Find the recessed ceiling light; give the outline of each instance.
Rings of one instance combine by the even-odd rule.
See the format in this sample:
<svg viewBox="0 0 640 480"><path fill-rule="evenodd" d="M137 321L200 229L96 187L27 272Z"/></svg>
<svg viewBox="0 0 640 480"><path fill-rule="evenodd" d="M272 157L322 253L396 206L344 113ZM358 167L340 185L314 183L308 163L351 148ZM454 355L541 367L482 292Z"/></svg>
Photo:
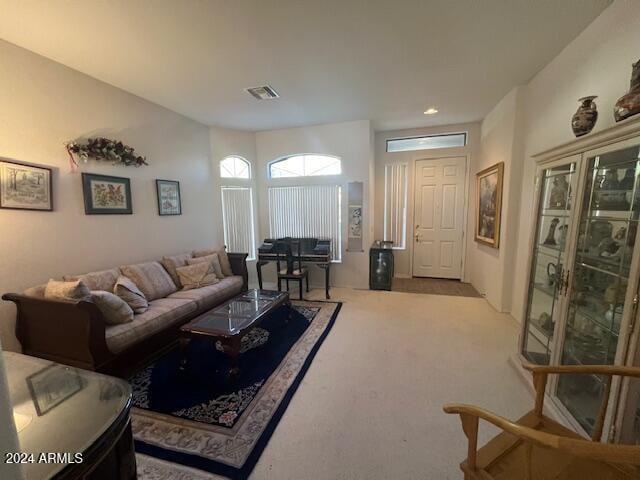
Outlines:
<svg viewBox="0 0 640 480"><path fill-rule="evenodd" d="M438 109L434 107L431 107L426 110L427 111L422 112L426 115L431 115L437 113L438 113Z"/></svg>

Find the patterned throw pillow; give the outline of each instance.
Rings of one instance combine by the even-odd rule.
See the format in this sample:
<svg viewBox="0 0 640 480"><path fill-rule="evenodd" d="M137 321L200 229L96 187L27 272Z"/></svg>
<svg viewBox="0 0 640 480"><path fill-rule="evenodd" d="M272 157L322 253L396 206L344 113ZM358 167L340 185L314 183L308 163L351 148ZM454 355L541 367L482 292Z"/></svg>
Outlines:
<svg viewBox="0 0 640 480"><path fill-rule="evenodd" d="M131 322L134 317L134 313L131 307L122 299L113 293L106 291L96 290L98 291L91 291L91 299L102 313L104 316L106 324L113 325Z"/></svg>
<svg viewBox="0 0 640 480"><path fill-rule="evenodd" d="M221 279L226 278L222 271L220 261L219 263L219 258L217 254L210 254L212 255L203 256L194 258L187 260L188 265L192 265L200 263L210 263L217 278Z"/></svg>
<svg viewBox="0 0 640 480"><path fill-rule="evenodd" d="M91 297L90 291L87 287L80 279L72 282L59 281L50 279L45 288L44 297L48 299L63 300L69 300L80 301L78 300L90 301Z"/></svg>
<svg viewBox="0 0 640 480"><path fill-rule="evenodd" d="M191 265L177 268L177 273L183 286L183 290L195 289L214 284L219 282L219 281L214 272L212 263L206 262L201 262Z"/></svg>
<svg viewBox="0 0 640 480"><path fill-rule="evenodd" d="M184 253L180 254L171 256L164 256L161 262L167 271L178 288L182 288L176 269L179 267L186 266L188 260L192 258L192 253Z"/></svg>
<svg viewBox="0 0 640 480"><path fill-rule="evenodd" d="M222 247L205 250L197 250L193 252L193 257L200 257L207 256L212 254L216 254L218 255L223 275L226 276L234 276L231 266L226 250L226 246L222 246Z"/></svg>
<svg viewBox="0 0 640 480"><path fill-rule="evenodd" d="M63 277L65 281L71 281L82 280L91 291L112 291L117 280L120 274L119 270L116 268L92 272L80 275L66 275Z"/></svg>
<svg viewBox="0 0 640 480"><path fill-rule="evenodd" d="M155 260L150 262L123 266L120 268L123 275L133 281L148 301L166 297L170 294L176 292L178 289L168 273L160 263Z"/></svg>
<svg viewBox="0 0 640 480"><path fill-rule="evenodd" d="M114 287L114 293L130 306L134 313L138 314L143 313L148 310L149 304L146 298L133 281L126 277L121 275L118 279Z"/></svg>

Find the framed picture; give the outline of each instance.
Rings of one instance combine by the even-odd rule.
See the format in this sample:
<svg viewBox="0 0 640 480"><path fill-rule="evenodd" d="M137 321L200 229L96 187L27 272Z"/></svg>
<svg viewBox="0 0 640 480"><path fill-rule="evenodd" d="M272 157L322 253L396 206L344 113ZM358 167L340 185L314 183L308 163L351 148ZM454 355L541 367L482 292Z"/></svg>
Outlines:
<svg viewBox="0 0 640 480"><path fill-rule="evenodd" d="M156 180L156 184L158 205L158 211L160 216L169 215L181 215L181 206L180 185L178 181L164 180Z"/></svg>
<svg viewBox="0 0 640 480"><path fill-rule="evenodd" d="M53 211L52 188L52 170L48 168L23 164L11 161L0 159L0 208L13 209L49 211Z"/></svg>
<svg viewBox="0 0 640 480"><path fill-rule="evenodd" d="M85 214L132 214L132 202L130 182L128 178L101 175L86 173L82 173L83 190L85 207Z"/></svg>
<svg viewBox="0 0 640 480"><path fill-rule="evenodd" d="M501 214L502 194L504 163L500 162L476 174L476 222L475 241L485 244L499 249Z"/></svg>
<svg viewBox="0 0 640 480"><path fill-rule="evenodd" d="M42 416L84 388L81 377L76 369L59 365L51 365L27 377L26 380L38 416Z"/></svg>

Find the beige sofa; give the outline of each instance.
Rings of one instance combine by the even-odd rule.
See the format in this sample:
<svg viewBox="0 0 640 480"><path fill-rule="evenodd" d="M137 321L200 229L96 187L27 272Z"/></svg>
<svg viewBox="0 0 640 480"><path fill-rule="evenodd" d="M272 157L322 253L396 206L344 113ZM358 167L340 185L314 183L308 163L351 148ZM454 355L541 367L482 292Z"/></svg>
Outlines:
<svg viewBox="0 0 640 480"><path fill-rule="evenodd" d="M247 289L248 276L246 265L246 253L227 253L233 274L222 279L216 284L190 290L180 290L171 279L171 275L164 271L160 282L153 278L142 278L140 282L147 285L145 296L149 297L149 309L143 313L136 314L131 322L114 325L107 324L102 314L95 304L85 301L52 300L44 297L45 285L29 288L22 294L4 294L2 299L14 302L17 306L16 334L22 345L23 353L98 371L120 374L150 355L157 354L173 345L179 336L179 327L196 316L220 304ZM163 260L158 260L154 266L151 262L77 275L65 275L64 280L81 280L92 290L112 291L117 280L126 268L137 268L143 277L148 270L158 272L157 265ZM163 287L153 288L157 283Z"/></svg>

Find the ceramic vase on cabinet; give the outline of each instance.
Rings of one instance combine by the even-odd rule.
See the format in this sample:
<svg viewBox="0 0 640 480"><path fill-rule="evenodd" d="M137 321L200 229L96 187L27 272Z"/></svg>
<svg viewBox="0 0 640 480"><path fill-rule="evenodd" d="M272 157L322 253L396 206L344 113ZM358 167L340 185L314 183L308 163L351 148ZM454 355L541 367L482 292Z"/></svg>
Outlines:
<svg viewBox="0 0 640 480"><path fill-rule="evenodd" d="M628 93L620 98L616 103L614 109L614 117L617 123L618 122L636 114L640 112L640 59L632 65L632 77L630 83L630 89Z"/></svg>
<svg viewBox="0 0 640 480"><path fill-rule="evenodd" d="M573 116L571 126L576 137L582 136L590 132L595 125L598 117L597 106L593 100L598 96L587 96L579 99L581 105Z"/></svg>

